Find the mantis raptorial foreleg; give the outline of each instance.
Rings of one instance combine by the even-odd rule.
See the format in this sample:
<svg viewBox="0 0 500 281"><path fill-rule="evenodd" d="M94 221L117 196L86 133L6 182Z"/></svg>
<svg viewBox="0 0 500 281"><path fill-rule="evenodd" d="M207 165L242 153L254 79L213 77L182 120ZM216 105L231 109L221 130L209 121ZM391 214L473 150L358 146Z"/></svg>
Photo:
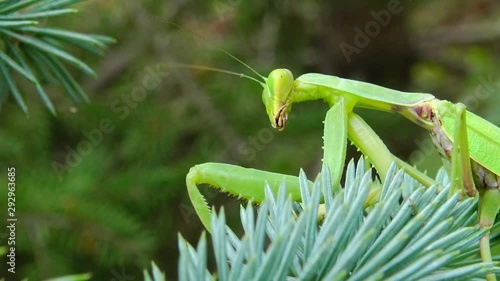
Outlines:
<svg viewBox="0 0 500 281"><path fill-rule="evenodd" d="M186 178L189 196L197 213L206 229L210 231L210 209L207 205L203 196L196 185L207 184L229 194L252 201L260 202L265 197L263 185L268 184L276 194L280 183L286 183L287 191L293 200L300 200L299 177L252 169L228 164L214 163L206 163L192 167ZM385 180L387 170L393 161L403 161L392 155L382 141L360 116L352 112L352 108L343 98L339 98L328 111L325 118L323 163L330 169L332 188L339 188L346 155L347 138L366 155L378 171L382 181ZM418 171L413 172L428 185L434 184L433 180Z"/></svg>
<svg viewBox="0 0 500 281"><path fill-rule="evenodd" d="M300 196L299 181L298 177L237 166L228 164L216 163L204 163L191 168L186 178L186 182L189 196L193 204L195 210L206 229L210 232L210 210L203 196L196 185L203 184L207 184L239 198L243 198L249 200L261 201L264 197L264 185L267 183L276 195L280 184L285 183L287 187L287 191L293 200L299 200Z"/></svg>
<svg viewBox="0 0 500 281"><path fill-rule="evenodd" d="M339 186L342 176L346 154L347 139L348 131L348 118L349 118L344 99L339 99L327 112L324 123L325 126L323 140L324 141L323 148L323 164L330 168L331 181L334 188Z"/></svg>

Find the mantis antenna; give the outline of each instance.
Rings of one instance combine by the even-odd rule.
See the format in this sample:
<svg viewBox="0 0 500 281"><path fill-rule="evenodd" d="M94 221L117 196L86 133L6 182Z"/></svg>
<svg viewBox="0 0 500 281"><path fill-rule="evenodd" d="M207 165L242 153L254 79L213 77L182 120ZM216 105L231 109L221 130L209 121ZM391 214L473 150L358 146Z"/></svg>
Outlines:
<svg viewBox="0 0 500 281"><path fill-rule="evenodd" d="M263 86L265 86L265 84L253 77L244 74L217 68L215 68L207 66L190 64L169 64L168 67L177 68L193 69L198 70L204 70L216 72L233 75L238 76L241 78L246 78L254 81L262 85Z"/></svg>
<svg viewBox="0 0 500 281"><path fill-rule="evenodd" d="M198 38L203 41L207 43L213 47L224 53L233 59L252 71L252 72L256 74L265 81L268 80L263 76L247 64L233 55L231 54L227 51L219 47L214 46L210 41L202 36L191 30L174 22L168 22L171 24L190 33ZM229 71L227 72L224 70L220 71L213 69L213 71L216 71L224 73L229 73ZM209 70L208 68L204 70ZM243 77L245 76L240 76Z"/></svg>

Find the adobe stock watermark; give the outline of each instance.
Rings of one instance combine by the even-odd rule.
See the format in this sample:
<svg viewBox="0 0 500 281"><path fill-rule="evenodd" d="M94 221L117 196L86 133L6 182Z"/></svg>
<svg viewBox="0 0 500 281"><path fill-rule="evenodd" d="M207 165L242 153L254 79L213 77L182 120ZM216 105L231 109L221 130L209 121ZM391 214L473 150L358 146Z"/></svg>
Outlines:
<svg viewBox="0 0 500 281"><path fill-rule="evenodd" d="M114 269L113 269L111 273L112 273L113 277L110 281L131 281L136 279L136 276L127 274L125 270L126 269L122 267L120 272Z"/></svg>
<svg viewBox="0 0 500 281"><path fill-rule="evenodd" d="M466 106L467 110L472 111L476 109L480 106L482 102L488 99L497 92L500 87L500 81L493 81L493 75L491 75L486 78L482 77L478 77L479 83L476 87L474 92L470 95L468 95L461 100L460 101ZM436 149L433 142L430 138L427 138L423 140L416 140L415 142L418 148L418 149L412 152L409 157L409 160L412 165L419 165L423 163L426 157L432 154ZM452 112L447 111L439 113L442 115L455 114Z"/></svg>
<svg viewBox="0 0 500 281"><path fill-rule="evenodd" d="M390 24L393 15L397 15L403 11L403 7L399 0L390 0L385 8L377 12L372 10L370 13L374 20L369 21L365 24L363 30L359 26L354 27L355 34L353 40L353 45L345 42L340 42L339 46L347 62L350 63L352 61L351 57L355 54L360 54L362 50L368 46L373 38L379 35L382 29L386 27Z"/></svg>
<svg viewBox="0 0 500 281"><path fill-rule="evenodd" d="M257 134L256 136L249 136L246 141L239 144L238 147L238 152L245 156L245 160L249 162L253 161L257 155L257 153L265 149L265 146L273 141L276 130L269 128L262 128Z"/></svg>
<svg viewBox="0 0 500 281"><path fill-rule="evenodd" d="M99 122L97 127L89 130L85 129L81 131L83 136L82 140L73 147L69 145L65 146L66 154L62 163L54 160L51 165L59 181L63 181L63 175L70 172L81 163L82 159L92 153L93 149L102 143L105 136L113 132L115 127L111 118L102 118ZM139 103L145 99L150 91L158 87L165 78L169 76L168 72L164 71L161 64L158 64L153 67L149 66L144 69L145 73L143 77L139 80L139 84L133 87L131 91L112 101L110 105L112 112L117 115L120 120L123 120L129 116L131 111L137 107Z"/></svg>
<svg viewBox="0 0 500 281"><path fill-rule="evenodd" d="M237 148L239 154L243 156L246 162L250 162L254 160L259 152L263 151L267 145L271 143L274 139L276 133L280 133L278 129L269 127L265 127L260 129L257 134L247 137L246 141L240 143ZM287 120L292 120L296 118L296 114L290 113Z"/></svg>
<svg viewBox="0 0 500 281"><path fill-rule="evenodd" d="M212 5L214 8L220 20L222 20L226 17L228 12L233 11L238 6L241 4L242 0L213 0Z"/></svg>

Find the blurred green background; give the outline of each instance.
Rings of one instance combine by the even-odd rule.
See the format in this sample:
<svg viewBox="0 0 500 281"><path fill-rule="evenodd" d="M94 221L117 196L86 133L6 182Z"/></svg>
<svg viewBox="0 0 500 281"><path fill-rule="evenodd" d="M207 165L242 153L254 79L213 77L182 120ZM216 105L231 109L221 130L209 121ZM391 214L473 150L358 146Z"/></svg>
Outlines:
<svg viewBox="0 0 500 281"><path fill-rule="evenodd" d="M142 271L153 259L172 281L176 279L178 232L195 244L203 230L201 224L194 214L187 196L184 179L190 167L203 162L220 162L296 175L302 167L312 179L320 168L323 126L327 105L319 101L295 105L283 133L271 128L261 101L261 86L251 81L218 73L171 68L175 63L191 63L253 74L216 48L223 48L266 76L273 68L286 67L298 77L301 73L316 72L365 81L404 91L430 92L442 99L465 102L468 108L498 126L500 122L500 4L497 0L391 1L308 1L286 0L264 1L234 0L187 1L92 1L77 4L80 14L52 21L46 24L77 31L112 36L118 40L103 59L77 49L75 54L97 70L98 78L90 78L75 70L74 74L92 100L90 105L75 106L61 87L51 85L46 88L58 111L56 118L47 111L32 87L23 90L31 115L26 116L11 98L2 105L0 115L0 167L3 172L10 166L16 167L17 255L17 275L36 280L74 273L91 272L96 280L142 280ZM406 159L433 174L442 163L433 150L427 133L403 118L386 113L358 110L397 156ZM239 202L215 191L206 190L209 204L224 205L237 227ZM397 10L383 25L369 23L391 7ZM358 27L365 35L370 25L372 35L361 45L355 42ZM183 30L170 25L170 20L190 29L207 39L208 43ZM0 245L6 245L6 229L0 231ZM348 159L360 156L350 146ZM0 176L1 185L6 187L6 176ZM1 188L1 198L6 198L6 188ZM1 203L1 215L6 214L5 204ZM6 273L6 262L1 262L0 267ZM346 56L345 49L350 47L353 52ZM86 151L76 156L76 150Z"/></svg>

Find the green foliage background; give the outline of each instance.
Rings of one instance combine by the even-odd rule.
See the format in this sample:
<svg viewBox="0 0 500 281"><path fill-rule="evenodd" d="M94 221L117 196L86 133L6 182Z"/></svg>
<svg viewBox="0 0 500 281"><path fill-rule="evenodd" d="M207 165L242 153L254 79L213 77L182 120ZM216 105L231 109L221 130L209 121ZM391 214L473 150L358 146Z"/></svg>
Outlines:
<svg viewBox="0 0 500 281"><path fill-rule="evenodd" d="M92 1L75 4L81 13L52 21L50 25L80 32L107 35L118 39L103 58L75 49L74 54L96 70L97 78L90 78L68 66L91 100L91 104L75 106L60 86L48 85L44 87L55 107L58 116L53 116L44 106L33 88L19 77L19 84L30 113L28 118L10 96L2 105L0 115L0 171L14 165L17 172L17 274L34 280L81 272L92 272L95 280L118 280L119 274L141 279L141 271L154 259L169 279L176 279L178 231L192 244L198 240L202 227L193 212L185 190L184 176L192 165L211 161L222 162L296 175L301 166L310 176L320 170L322 125L327 106L319 101L295 106L285 131L279 133L271 128L260 99L261 87L253 82L222 74L169 68L172 63L193 63L248 73L246 69L215 48L224 48L265 75L274 68L286 67L298 76L302 73L317 72L366 81L401 90L430 92L442 99L465 102L472 111L499 125L500 85L500 4L496 0L473 1L460 0L401 2L402 12L391 16L391 20L348 64L339 46L342 42L354 45L355 27L363 28L374 19L371 13L387 8L388 1L298 1L292 0L258 1L237 0L193 1ZM441 164L428 147L429 139L424 131L400 117L378 112L359 111L397 156L419 162L421 168L432 172ZM80 159L67 162L67 156L107 119L113 127ZM225 203L227 214L236 213L238 202L213 192L208 195L211 204ZM187 32L169 25L170 20L180 24L208 39L209 43L197 39ZM126 102L133 93L143 93L144 98L136 102ZM53 167L55 162L67 166L68 170L56 172ZM0 245L6 244L6 233L0 230ZM6 172L0 178L1 186L6 186ZM5 203L0 203L2 217L6 214ZM6 188L1 188L0 198L6 198ZM3 261L0 265L1 273L7 272ZM348 160L356 154L351 147Z"/></svg>

